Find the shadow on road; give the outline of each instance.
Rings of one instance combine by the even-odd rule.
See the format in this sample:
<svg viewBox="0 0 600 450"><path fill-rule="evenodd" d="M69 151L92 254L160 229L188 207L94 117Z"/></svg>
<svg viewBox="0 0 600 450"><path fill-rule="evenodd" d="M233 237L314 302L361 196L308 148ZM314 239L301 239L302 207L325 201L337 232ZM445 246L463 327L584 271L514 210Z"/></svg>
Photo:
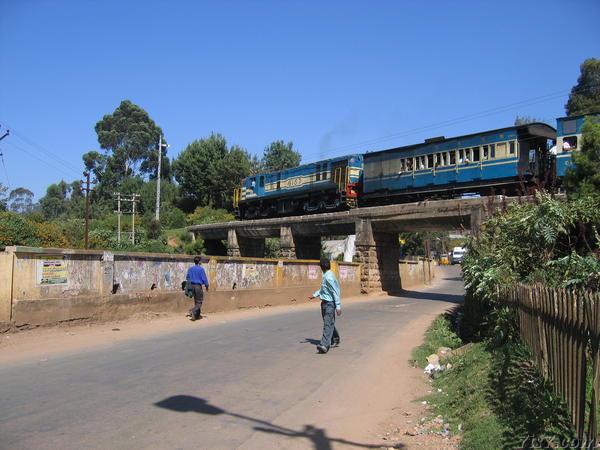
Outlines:
<svg viewBox="0 0 600 450"><path fill-rule="evenodd" d="M226 415L242 419L257 424L253 429L264 433L277 434L294 438L303 438L307 439L312 443L315 450L331 450L331 443L338 443L363 448L381 448L381 444L363 444L342 439L336 438L331 438L326 435L326 430L309 425L305 425L302 431L298 431L273 424L267 421L231 412L210 404L204 399L192 396L184 395L175 395L167 398L154 404L155 406L177 412L194 412L209 415ZM401 444L392 448L405 448Z"/></svg>
<svg viewBox="0 0 600 450"><path fill-rule="evenodd" d="M441 293L425 292L404 290L395 295L399 297L413 299L426 300L441 301L459 304L462 304L464 300L464 296L462 295L451 294Z"/></svg>
<svg viewBox="0 0 600 450"><path fill-rule="evenodd" d="M308 343L313 345L317 345L320 344L320 339L305 338L302 342L301 340L300 343Z"/></svg>

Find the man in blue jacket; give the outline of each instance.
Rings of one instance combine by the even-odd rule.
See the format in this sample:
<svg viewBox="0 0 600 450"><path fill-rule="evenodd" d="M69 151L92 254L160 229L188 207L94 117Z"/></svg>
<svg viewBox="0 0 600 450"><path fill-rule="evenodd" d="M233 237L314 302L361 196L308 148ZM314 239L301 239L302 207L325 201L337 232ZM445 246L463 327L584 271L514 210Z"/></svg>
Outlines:
<svg viewBox="0 0 600 450"><path fill-rule="evenodd" d="M186 280L191 286L194 296L194 306L187 314L191 321L194 321L202 318L201 313L201 309L203 301L203 294L202 285L204 285L208 291L209 285L205 272L201 264L201 258L197 256L194 260L195 265L189 268L187 273Z"/></svg>
<svg viewBox="0 0 600 450"><path fill-rule="evenodd" d="M317 347L318 352L323 354L328 352L330 346L337 346L340 342L340 336L335 326L335 321L336 317L341 315L340 287L336 277L330 269L330 261L326 259L321 259L320 266L323 273L321 288L308 298L320 297L321 301L321 309L323 321L323 335L321 340Z"/></svg>

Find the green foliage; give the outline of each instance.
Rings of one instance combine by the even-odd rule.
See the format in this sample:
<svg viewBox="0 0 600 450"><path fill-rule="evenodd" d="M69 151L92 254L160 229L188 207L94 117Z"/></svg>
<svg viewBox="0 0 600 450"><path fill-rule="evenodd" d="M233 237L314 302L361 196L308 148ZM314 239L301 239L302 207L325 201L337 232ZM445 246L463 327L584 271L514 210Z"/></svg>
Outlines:
<svg viewBox="0 0 600 450"><path fill-rule="evenodd" d="M578 79L577 85L573 87L567 103L565 106L566 113L570 116L588 114L596 112L600 112L600 60L593 58L589 58L584 61L580 68L581 73Z"/></svg>
<svg viewBox="0 0 600 450"><path fill-rule="evenodd" d="M469 250L462 265L467 294L465 299L466 329L471 338L491 338L497 344L515 336L514 321L507 309L498 304L498 289L517 283L535 284L540 283L549 286L577 289L598 289L600 235L600 197L589 196L572 201L558 201L545 193L537 192L535 204L528 203L511 206L505 213L491 217L483 225L479 236L468 241L467 246Z"/></svg>
<svg viewBox="0 0 600 450"><path fill-rule="evenodd" d="M157 148L162 131L149 116L147 112L127 99L123 100L113 113L105 116L96 124L95 129L100 147L110 152L106 164L119 181L123 177L156 172ZM166 157L166 147L161 151Z"/></svg>
<svg viewBox="0 0 600 450"><path fill-rule="evenodd" d="M437 349L441 347L448 347L452 349L458 348L462 345L462 341L453 330L451 315L439 315L425 333L424 343L418 347L414 348L412 352L412 360L420 367L424 368L427 364L426 358L430 355L437 352Z"/></svg>
<svg viewBox="0 0 600 450"><path fill-rule="evenodd" d="M233 215L222 209L214 209L206 206L196 208L194 212L186 217L186 221L188 225L195 225L228 222L236 220Z"/></svg>
<svg viewBox="0 0 600 450"><path fill-rule="evenodd" d="M178 208L172 206L162 211L160 216L162 228L170 229L181 228L186 226L186 219L187 215L183 211Z"/></svg>
<svg viewBox="0 0 600 450"><path fill-rule="evenodd" d="M491 351L484 343L476 344L464 354L449 359L453 369L435 373L433 377L433 393L425 398L432 407L422 424L426 428L435 426L437 417L442 416L444 423L448 424L451 435L462 434L461 449L489 449L522 448L526 438L530 439L523 448L531 448L532 440L543 443L543 448L551 448L547 445L552 442L558 446L558 442L574 438L566 407L553 392L550 386L530 363L531 356L521 342L511 342ZM458 336L453 332L446 317L440 315L426 333L423 345L412 352L421 365L427 364L421 360L441 346L455 347L460 343ZM462 431L457 430L460 423Z"/></svg>
<svg viewBox="0 0 600 450"><path fill-rule="evenodd" d="M0 247L13 246L18 245L38 247L40 244L39 238L37 236L37 229L35 224L12 212L0 212Z"/></svg>
<svg viewBox="0 0 600 450"><path fill-rule="evenodd" d="M225 139L222 135L213 133L209 138L194 141L185 148L173 163L173 170L177 181L181 187L183 196L192 200L195 206L210 206L216 208L231 207L233 189L239 185L242 179L250 173L250 157L246 150L236 146L229 148Z"/></svg>
<svg viewBox="0 0 600 450"><path fill-rule="evenodd" d="M5 211L7 208L7 204L8 198L6 197L6 193L8 190L7 186L6 188L0 181L0 212Z"/></svg>
<svg viewBox="0 0 600 450"><path fill-rule="evenodd" d="M65 248L69 247L68 242L58 226L45 222L43 223L35 223L36 231L36 236L38 240L41 247L52 248Z"/></svg>
<svg viewBox="0 0 600 450"><path fill-rule="evenodd" d="M34 208L33 201L34 194L29 190L23 187L19 187L11 191L8 200L8 209L18 214L26 214L32 212Z"/></svg>
<svg viewBox="0 0 600 450"><path fill-rule="evenodd" d="M570 196L579 197L590 195L600 195L600 118L591 116L586 118L583 128L583 138L581 151L573 152L572 156L574 164L567 172L565 179L565 186Z"/></svg>
<svg viewBox="0 0 600 450"><path fill-rule="evenodd" d="M40 199L40 203L41 211L48 220L57 218L66 213L68 209L68 199L67 197L70 192L71 188L67 183L61 180L59 183L50 185L47 189L45 196Z"/></svg>
<svg viewBox="0 0 600 450"><path fill-rule="evenodd" d="M301 164L301 154L293 149L293 143L289 141L286 145L283 140L279 140L273 142L265 148L261 162L261 169L265 172L272 172L295 167Z"/></svg>
<svg viewBox="0 0 600 450"><path fill-rule="evenodd" d="M277 259L281 257L281 253L280 238L265 238L265 243L264 258L270 258Z"/></svg>

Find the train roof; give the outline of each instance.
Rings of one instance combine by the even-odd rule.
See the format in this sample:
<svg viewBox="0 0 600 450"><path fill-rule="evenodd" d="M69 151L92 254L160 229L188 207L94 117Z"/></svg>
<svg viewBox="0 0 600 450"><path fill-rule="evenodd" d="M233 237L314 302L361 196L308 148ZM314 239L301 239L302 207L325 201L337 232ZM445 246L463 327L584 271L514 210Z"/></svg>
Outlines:
<svg viewBox="0 0 600 450"><path fill-rule="evenodd" d="M469 134L465 135L450 137L448 138L442 137L427 139L423 142L416 144L412 144L383 150L379 150L368 152L365 156L377 153L390 152L400 150L409 150L434 145L438 145L452 141L457 140L457 141L470 139L478 136L482 136L505 133L511 131L519 131L526 130L529 134L542 136L551 139L556 139L556 129L548 124L540 122L531 123L520 125L515 125L508 127Z"/></svg>
<svg viewBox="0 0 600 450"><path fill-rule="evenodd" d="M249 175L245 178L251 177L265 175L273 174L284 171L289 170L293 170L312 165L319 164L330 161L335 161L352 158L358 157L362 158L363 154L359 153L355 153L353 154L343 155L335 157L320 160L303 164L290 168L278 170L270 172L262 172L255 174Z"/></svg>

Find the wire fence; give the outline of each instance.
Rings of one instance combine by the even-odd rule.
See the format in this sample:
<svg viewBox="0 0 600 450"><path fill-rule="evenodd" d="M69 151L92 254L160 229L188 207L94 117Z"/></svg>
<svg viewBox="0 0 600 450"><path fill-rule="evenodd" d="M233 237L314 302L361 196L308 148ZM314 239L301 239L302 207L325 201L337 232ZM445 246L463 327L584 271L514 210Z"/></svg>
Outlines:
<svg viewBox="0 0 600 450"><path fill-rule="evenodd" d="M532 352L534 361L543 375L553 383L555 392L562 396L570 411L572 422L578 434L579 441L589 448L594 448L598 443L598 406L600 386L599 350L600 338L600 293L588 292L581 293L562 289L552 289L542 286L515 285L501 291L501 300L517 314L520 333Z"/></svg>

